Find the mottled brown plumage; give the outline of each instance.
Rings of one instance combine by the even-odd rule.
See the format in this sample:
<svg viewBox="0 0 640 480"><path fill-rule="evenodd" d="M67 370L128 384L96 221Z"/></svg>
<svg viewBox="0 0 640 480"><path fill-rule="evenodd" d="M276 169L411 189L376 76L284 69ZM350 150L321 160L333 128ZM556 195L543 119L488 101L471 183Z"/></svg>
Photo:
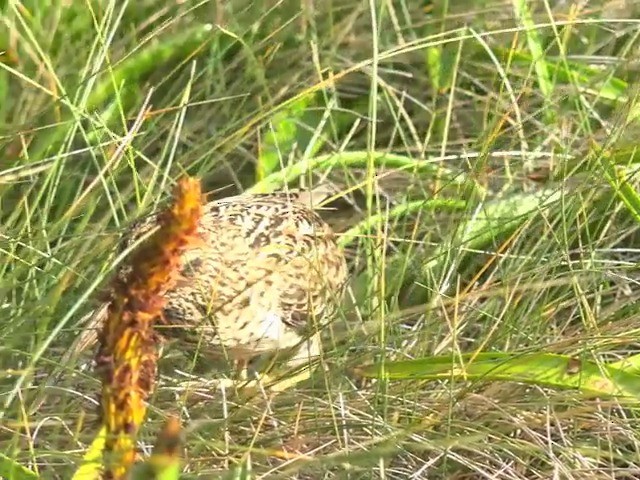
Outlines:
<svg viewBox="0 0 640 480"><path fill-rule="evenodd" d="M161 329L162 335L191 343L198 343L206 353L222 356L244 365L254 357L266 353L298 347L292 363L299 363L318 352L318 328L334 315L341 298L347 275L345 258L331 229L310 206L312 195L304 192L278 193L269 194L244 194L209 203L205 207L199 230L203 243L183 253L181 278L175 288L168 292ZM155 226L156 216L152 215L138 223L123 243L123 247L131 246ZM94 342L92 332L102 321L106 310L103 305L96 313L90 329L86 331L78 346L82 349ZM126 276L128 269L125 265L118 274ZM310 342L301 342L309 336Z"/></svg>

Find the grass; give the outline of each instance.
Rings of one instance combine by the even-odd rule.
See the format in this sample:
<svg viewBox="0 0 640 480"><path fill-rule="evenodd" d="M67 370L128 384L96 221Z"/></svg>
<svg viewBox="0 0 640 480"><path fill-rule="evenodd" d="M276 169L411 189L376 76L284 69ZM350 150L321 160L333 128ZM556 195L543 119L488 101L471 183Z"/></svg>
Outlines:
<svg viewBox="0 0 640 480"><path fill-rule="evenodd" d="M0 403L0 476L10 478L71 478L98 432L96 401L100 385L82 358L67 366L61 362L117 261L113 248L127 224L167 200L176 179L185 174L199 176L212 199L240 191L267 192L290 186L329 185L335 193L322 215L334 226L347 253L352 274L349 294L339 317L326 332L324 365L306 382L276 396L246 396L205 386L220 373L204 366L177 345L169 345L160 364L160 386L151 401L140 441L148 455L166 418L175 414L182 420L185 448L183 478L427 478L432 479L635 478L640 467L637 391L640 297L636 288L640 213L637 174L637 6L602 0L578 8L573 2L498 0L363 2L354 0L332 1L67 2L0 2Z"/></svg>

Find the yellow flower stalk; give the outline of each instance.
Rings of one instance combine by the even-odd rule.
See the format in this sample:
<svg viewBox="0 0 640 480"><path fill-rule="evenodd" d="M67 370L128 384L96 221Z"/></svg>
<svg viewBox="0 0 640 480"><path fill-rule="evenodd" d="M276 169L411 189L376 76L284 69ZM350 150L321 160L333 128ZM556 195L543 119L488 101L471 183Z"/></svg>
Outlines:
<svg viewBox="0 0 640 480"><path fill-rule="evenodd" d="M175 189L173 204L159 216L159 228L133 255L130 262L131 272L124 278L116 278L113 285L107 319L99 337L100 345L96 358L96 363L102 382L101 414L103 424L106 430L104 479L121 479L126 477L136 457L136 436L146 413L146 402L155 385L157 365L157 335L154 329L155 322L161 318L165 302L164 295L175 283L179 277L181 253L198 242L197 228L202 212L202 197L200 184L197 179L185 178L180 181Z"/></svg>

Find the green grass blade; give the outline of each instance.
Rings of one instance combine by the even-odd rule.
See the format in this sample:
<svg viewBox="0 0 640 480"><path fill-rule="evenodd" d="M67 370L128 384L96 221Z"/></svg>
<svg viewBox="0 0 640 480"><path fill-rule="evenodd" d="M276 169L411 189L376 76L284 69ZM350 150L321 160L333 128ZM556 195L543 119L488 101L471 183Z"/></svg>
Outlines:
<svg viewBox="0 0 640 480"><path fill-rule="evenodd" d="M180 476L182 465L181 453L182 447L182 436L180 423L178 417L170 417L165 423L163 428L158 434L152 454L146 461L136 464L132 472L132 478L140 480L150 479L159 480L177 480Z"/></svg>
<svg viewBox="0 0 640 480"><path fill-rule="evenodd" d="M178 458L175 460L160 467L154 466L148 461L140 464L136 464L132 470L131 475L132 480L178 480L181 475L181 463Z"/></svg>
<svg viewBox="0 0 640 480"><path fill-rule="evenodd" d="M1 453L0 454L0 478L11 480L31 480L41 478L36 473L20 464L13 459Z"/></svg>
<svg viewBox="0 0 640 480"><path fill-rule="evenodd" d="M532 56L533 66L537 77L538 85L547 105L551 105L551 98L553 91L553 84L545 58L545 52L528 4L527 0L513 0L513 6L516 16L521 24L525 29L527 44ZM546 108L545 113L547 121L554 121L554 109Z"/></svg>
<svg viewBox="0 0 640 480"><path fill-rule="evenodd" d="M581 93L588 93L603 99L618 103L628 102L629 87L628 83L621 79L611 76L605 76L601 70L569 60L556 58L546 57L545 62L550 75L554 77L556 82L575 85ZM525 67L529 65L534 61L534 57L528 52L509 50L498 47L497 51L504 58L510 58L514 65Z"/></svg>
<svg viewBox="0 0 640 480"><path fill-rule="evenodd" d="M629 357L609 364L610 367L618 369L623 370L629 373L640 374L640 355L633 355Z"/></svg>
<svg viewBox="0 0 640 480"><path fill-rule="evenodd" d="M106 436L106 430L104 425L97 434L83 458L83 462L73 475L72 480L98 480L101 478L102 464L102 459Z"/></svg>
<svg viewBox="0 0 640 480"><path fill-rule="evenodd" d="M194 27L171 38L153 41L146 47L141 49L118 64L95 87L89 96L83 110L89 112L97 108L113 94L116 88L135 88L141 79L162 64L178 58L193 54L194 51L203 48L213 37L213 26L209 24L203 24ZM59 126L38 137L37 143L30 150L30 158L34 161L40 161L44 159L48 152L56 151L60 147L60 143L67 133L68 129L67 123L63 121ZM127 98L127 91L119 93L123 98ZM66 105L75 110L76 106ZM77 112L81 117L83 112ZM124 111L126 106L121 106Z"/></svg>
<svg viewBox="0 0 640 480"><path fill-rule="evenodd" d="M401 204L386 213L375 214L366 218L356 225L345 232L340 236L339 243L342 247L350 244L359 237L373 230L378 226L382 226L393 221L422 210L433 210L437 208L444 208L448 210L461 210L467 207L467 202L463 200L447 199L435 199L431 200L419 200Z"/></svg>
<svg viewBox="0 0 640 480"><path fill-rule="evenodd" d="M249 460L245 460L239 465L231 469L222 476L222 480L251 480L253 477L252 472L251 465Z"/></svg>
<svg viewBox="0 0 640 480"><path fill-rule="evenodd" d="M608 154L604 153L599 160L605 177L611 187L633 217L636 221L640 223L640 196L632 184L628 181L626 173L627 169L616 166L608 159Z"/></svg>
<svg viewBox="0 0 640 480"><path fill-rule="evenodd" d="M452 184L460 186L472 185L475 190L481 194L485 190L479 185L460 173L445 169L440 164L422 159L415 159L401 155L382 152L351 151L347 152L340 152L323 155L303 160L269 175L249 189L248 193L267 193L276 190L310 172L319 171L335 168L367 168L370 155L377 169L382 167L414 172L415 174L438 175Z"/></svg>
<svg viewBox="0 0 640 480"><path fill-rule="evenodd" d="M428 276L442 267L447 262L448 254L451 250L452 246L467 249L479 249L493 242L497 237L505 235L513 231L531 218L532 214L548 207L559 201L562 197L562 192L556 191L544 190L529 194L518 194L502 199L490 201L484 204L482 210L460 226L451 242L441 245L434 254L431 260L426 263L423 268L423 275Z"/></svg>
<svg viewBox="0 0 640 480"><path fill-rule="evenodd" d="M287 105L284 109L277 112L269 123L267 131L261 144L256 171L256 178L258 182L279 169L283 163L283 153L292 151L297 146L305 149L302 136L303 132L298 126L313 103L315 95L311 93L298 98L294 102ZM322 145L318 143L314 148L315 152Z"/></svg>
<svg viewBox="0 0 640 480"><path fill-rule="evenodd" d="M374 364L357 368L357 372L363 376L375 378L381 375L385 378L406 380L413 379L448 379L486 381L510 381L563 389L576 389L586 394L627 397L640 400L640 376L617 369L610 366L582 360L570 356L546 353L527 353L523 354L503 353L481 353L461 355L463 365L457 364L450 355L395 362L389 361L381 365Z"/></svg>

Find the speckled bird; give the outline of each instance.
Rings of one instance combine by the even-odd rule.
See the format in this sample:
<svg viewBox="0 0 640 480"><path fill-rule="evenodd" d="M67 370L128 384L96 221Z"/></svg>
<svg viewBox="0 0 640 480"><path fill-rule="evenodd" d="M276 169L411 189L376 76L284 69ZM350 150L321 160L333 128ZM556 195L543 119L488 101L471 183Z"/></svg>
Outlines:
<svg viewBox="0 0 640 480"><path fill-rule="evenodd" d="M199 232L204 241L183 253L181 277L174 288L167 293L160 333L165 337L200 345L204 352L231 360L241 374L246 372L247 365L254 357L283 350L292 352L289 365L299 365L320 352L319 329L334 316L341 301L348 273L344 254L336 242L336 235L313 209L314 195L308 192L279 192L270 194L243 194L208 203L200 221ZM100 328L106 314L106 304L97 309L89 326L78 339L75 350L82 350L95 343L95 331ZM155 214L138 221L122 241L121 248L128 248L136 243L158 223ZM129 270L126 263L117 274L126 275Z"/></svg>

